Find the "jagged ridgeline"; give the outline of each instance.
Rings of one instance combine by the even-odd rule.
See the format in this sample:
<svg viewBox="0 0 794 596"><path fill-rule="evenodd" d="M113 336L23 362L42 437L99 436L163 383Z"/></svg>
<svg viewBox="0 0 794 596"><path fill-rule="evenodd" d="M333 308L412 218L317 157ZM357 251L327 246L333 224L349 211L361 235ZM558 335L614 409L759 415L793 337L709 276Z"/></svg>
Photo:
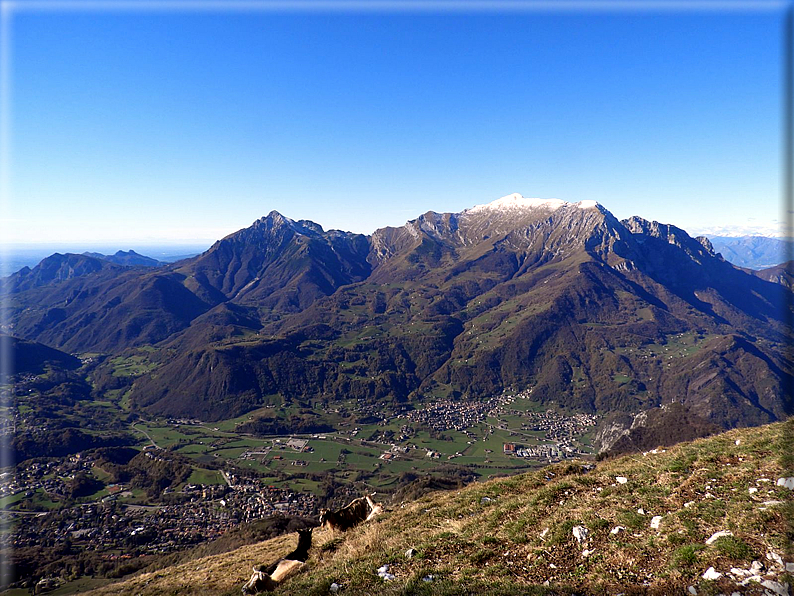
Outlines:
<svg viewBox="0 0 794 596"><path fill-rule="evenodd" d="M735 267L714 252L707 238L691 238L684 230L635 217L621 221L596 202L569 203L510 196L457 213L427 213L401 227L379 229L370 236L330 230L308 221L294 221L274 212L218 242L198 257L156 268L129 268L85 255L57 255L6 279L14 335L73 353L101 352L114 354L133 347L155 346L157 355L136 378L131 393L132 404L150 413L212 420L238 415L272 401L365 398L389 404L411 401L423 396L479 397L531 389L533 400L594 413L634 413L678 401L706 423L725 427L772 422L793 413L794 405L782 387L791 382L792 362L784 355L786 316L791 313L790 286L781 272L753 272Z"/></svg>

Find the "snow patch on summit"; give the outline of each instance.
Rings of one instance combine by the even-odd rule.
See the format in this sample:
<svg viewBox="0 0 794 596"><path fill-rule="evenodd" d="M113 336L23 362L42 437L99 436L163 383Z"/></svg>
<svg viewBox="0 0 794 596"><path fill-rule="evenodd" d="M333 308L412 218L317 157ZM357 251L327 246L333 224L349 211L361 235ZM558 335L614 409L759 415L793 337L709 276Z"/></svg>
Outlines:
<svg viewBox="0 0 794 596"><path fill-rule="evenodd" d="M584 200L577 203L575 204L581 209L596 208L598 205L597 201L593 200Z"/></svg>
<svg viewBox="0 0 794 596"><path fill-rule="evenodd" d="M560 199L525 198L520 193L514 193L486 204L478 205L464 211L464 213L473 214L493 211L506 212L523 211L533 209L544 209L554 211L566 205L575 205L582 209L594 208L599 204L595 201L591 200L582 201L577 203L569 203Z"/></svg>

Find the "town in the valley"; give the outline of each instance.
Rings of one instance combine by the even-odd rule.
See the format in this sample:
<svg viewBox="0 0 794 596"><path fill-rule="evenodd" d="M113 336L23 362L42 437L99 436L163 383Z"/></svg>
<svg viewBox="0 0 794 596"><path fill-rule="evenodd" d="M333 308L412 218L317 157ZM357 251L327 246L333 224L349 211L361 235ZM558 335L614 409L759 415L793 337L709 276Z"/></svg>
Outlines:
<svg viewBox="0 0 794 596"><path fill-rule="evenodd" d="M217 537L243 523L278 515L314 517L329 498L328 490L315 481L318 473L340 480L333 485L333 502L340 505L365 491L387 493L394 478L403 473L424 474L443 464L462 466L484 478L494 474L516 472L566 458L592 455L592 450L583 439L599 421L591 414L564 414L552 409L531 412L516 405L529 403L527 393L472 402L438 399L416 409L387 414L377 413L371 405L361 403L351 407L356 414L373 420L368 424L340 424L336 431L322 434L256 438L236 436L195 420L138 421L132 426L143 434L141 446L146 457L155 462L173 452L212 458L216 465L176 486L169 486L154 498L122 483L110 483L91 496L69 500L69 488L78 475L102 477L104 471L89 451L62 458L38 458L19 463L13 476L8 471L0 487L4 515L11 518L15 531L5 536L11 548L68 543L72 549L101 549L109 559L147 556L180 550ZM168 433L183 433L178 441Z"/></svg>

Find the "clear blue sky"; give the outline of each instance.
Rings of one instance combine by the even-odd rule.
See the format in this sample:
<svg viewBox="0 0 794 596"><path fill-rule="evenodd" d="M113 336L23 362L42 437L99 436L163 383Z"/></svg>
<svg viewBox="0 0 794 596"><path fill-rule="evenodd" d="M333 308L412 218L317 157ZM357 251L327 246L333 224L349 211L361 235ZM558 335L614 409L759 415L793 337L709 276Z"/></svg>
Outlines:
<svg viewBox="0 0 794 596"><path fill-rule="evenodd" d="M782 11L465 11L458 6L445 11L161 11L31 10L21 2L10 21L10 172L5 234L9 242L57 243L208 242L245 226L274 209L293 219L311 219L326 227L367 233L386 225L400 225L426 211L457 211L516 192L533 197L599 201L621 219L634 214L698 231L719 226L774 226L781 214Z"/></svg>

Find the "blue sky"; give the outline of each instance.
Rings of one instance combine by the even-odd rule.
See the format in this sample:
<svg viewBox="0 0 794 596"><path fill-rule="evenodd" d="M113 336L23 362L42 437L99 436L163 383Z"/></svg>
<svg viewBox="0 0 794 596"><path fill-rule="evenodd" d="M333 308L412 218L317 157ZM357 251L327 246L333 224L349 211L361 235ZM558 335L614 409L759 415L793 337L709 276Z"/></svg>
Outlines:
<svg viewBox="0 0 794 596"><path fill-rule="evenodd" d="M27 9L22 1L9 14L9 166L4 235L9 243L124 244L208 242L245 226L274 209L293 219L311 219L326 227L367 233L386 225L400 225L426 211L457 211L516 192L533 197L599 201L621 219L636 214L698 232L731 226L742 229L774 228L781 213L782 9L752 10L563 10L472 11L459 4L435 11L353 10L152 10Z"/></svg>

